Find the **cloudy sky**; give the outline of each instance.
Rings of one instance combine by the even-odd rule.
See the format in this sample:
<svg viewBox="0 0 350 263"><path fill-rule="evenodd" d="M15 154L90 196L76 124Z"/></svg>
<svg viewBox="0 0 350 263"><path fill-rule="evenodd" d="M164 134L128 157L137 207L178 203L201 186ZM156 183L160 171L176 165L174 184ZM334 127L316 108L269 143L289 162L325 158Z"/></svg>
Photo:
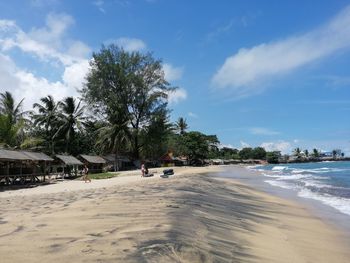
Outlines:
<svg viewBox="0 0 350 263"><path fill-rule="evenodd" d="M247 146L263 146L267 149L288 152L296 147L329 150L340 147L350 156L350 6L347 1L340 0L308 1L287 0L283 1L177 0L81 0L74 1L54 0L0 1L0 92L11 91L17 99L25 98L25 107L28 108L41 97L51 94L58 100L66 96L79 96L77 90L82 86L92 52L99 50L102 44L115 43L130 51L153 52L154 56L162 59L166 78L180 89L170 96L171 119L175 120L181 116L186 118L191 130L198 130L210 134L217 134L223 145L239 148Z"/></svg>

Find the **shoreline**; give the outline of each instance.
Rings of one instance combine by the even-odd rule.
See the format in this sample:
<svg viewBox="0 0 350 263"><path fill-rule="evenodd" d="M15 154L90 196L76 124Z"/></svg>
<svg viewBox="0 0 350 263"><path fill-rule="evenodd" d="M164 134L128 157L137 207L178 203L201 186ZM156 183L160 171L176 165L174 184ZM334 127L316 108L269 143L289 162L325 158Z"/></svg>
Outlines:
<svg viewBox="0 0 350 263"><path fill-rule="evenodd" d="M232 179L242 182L262 191L268 194L271 194L297 203L305 207L314 215L325 221L326 223L331 225L336 228L346 232L350 241L350 227L349 223L350 215L349 215L334 207L324 203L318 199L308 198L299 195L295 190L277 186L266 182L270 178L265 177L262 171L249 169L249 166L244 166L246 173L240 173L244 176L237 177L237 176L232 177ZM229 173L229 168L227 168L222 171L228 171ZM248 175L255 175L255 177L251 177Z"/></svg>
<svg viewBox="0 0 350 263"><path fill-rule="evenodd" d="M0 251L2 255L2 262L35 262L39 259L46 262L56 261L91 262L209 262L217 261L224 262L238 261L245 262L346 262L350 255L347 244L343 242L341 233L320 220L299 204L268 194L231 179L218 179L217 174L223 167L175 168L175 176L168 179L156 178L144 178L134 175L102 180L107 182L95 187L91 184L78 181L83 186L76 190L74 183L71 188L64 184L55 184L55 190L40 186L40 191L36 188L23 190L32 190L5 196L4 191L0 193ZM234 172L241 173L243 168L233 167Z"/></svg>

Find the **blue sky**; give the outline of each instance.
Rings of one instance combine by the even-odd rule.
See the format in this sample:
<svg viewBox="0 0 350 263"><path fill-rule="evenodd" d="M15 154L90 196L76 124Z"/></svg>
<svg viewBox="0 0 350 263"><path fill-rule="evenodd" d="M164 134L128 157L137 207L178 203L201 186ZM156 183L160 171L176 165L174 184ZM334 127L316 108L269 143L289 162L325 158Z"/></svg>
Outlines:
<svg viewBox="0 0 350 263"><path fill-rule="evenodd" d="M179 87L178 91L170 96L171 120L175 120L181 116L186 118L191 130L198 130L208 134L217 134L222 144L238 148L246 146L263 146L269 150L280 150L287 153L296 147L326 150L341 148L350 156L350 8L347 1L307 1L228 1L142 0L84 0L78 1L45 0L0 1L0 91L10 90L19 99L25 97L25 106L29 107L41 97L52 94L58 99L70 95L77 96L76 88L80 88L88 67L92 52L100 49L102 43L116 43L131 51L153 52L154 56L163 60L166 77L174 85Z"/></svg>

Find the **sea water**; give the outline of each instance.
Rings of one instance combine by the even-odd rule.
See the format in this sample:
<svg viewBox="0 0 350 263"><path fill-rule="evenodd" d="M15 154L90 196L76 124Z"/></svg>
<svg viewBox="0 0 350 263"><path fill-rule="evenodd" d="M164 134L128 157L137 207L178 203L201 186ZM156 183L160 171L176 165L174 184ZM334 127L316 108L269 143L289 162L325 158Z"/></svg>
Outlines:
<svg viewBox="0 0 350 263"><path fill-rule="evenodd" d="M303 163L256 166L250 167L253 170L260 171L263 176L265 182L273 186L290 190L296 193L299 197L303 198L312 199L322 203L335 209L342 213L350 216L350 161L335 161L333 162Z"/></svg>

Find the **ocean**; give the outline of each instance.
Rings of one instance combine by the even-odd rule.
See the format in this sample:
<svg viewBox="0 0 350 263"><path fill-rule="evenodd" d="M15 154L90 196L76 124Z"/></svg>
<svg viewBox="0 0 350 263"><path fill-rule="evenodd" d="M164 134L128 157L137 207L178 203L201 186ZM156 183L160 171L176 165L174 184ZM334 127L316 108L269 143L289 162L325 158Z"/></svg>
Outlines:
<svg viewBox="0 0 350 263"><path fill-rule="evenodd" d="M334 208L342 213L350 216L350 161L340 161L338 162L301 163L258 166L249 167L249 169L261 172L264 177L264 182L276 187L288 189L296 193L299 197L303 198L312 199Z"/></svg>

